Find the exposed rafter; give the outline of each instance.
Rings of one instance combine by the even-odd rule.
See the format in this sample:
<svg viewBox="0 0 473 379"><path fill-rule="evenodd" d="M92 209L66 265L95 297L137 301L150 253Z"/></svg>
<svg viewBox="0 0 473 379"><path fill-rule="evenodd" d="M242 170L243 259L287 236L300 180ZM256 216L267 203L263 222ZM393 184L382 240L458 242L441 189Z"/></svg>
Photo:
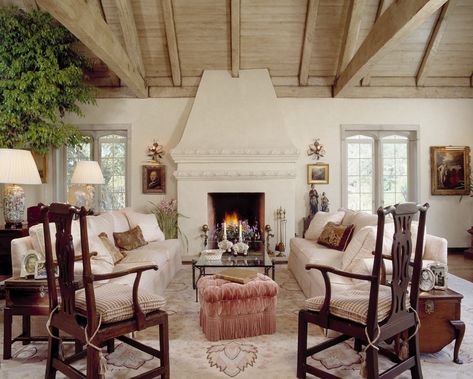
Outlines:
<svg viewBox="0 0 473 379"><path fill-rule="evenodd" d="M87 4L91 7L94 12L98 12L102 17L106 22L106 20L105 15L101 1L102 0L85 0Z"/></svg>
<svg viewBox="0 0 473 379"><path fill-rule="evenodd" d="M319 0L309 0L307 10L304 37L302 51L300 68L299 75L299 84L303 86L308 85L309 71L313 45L313 38L315 33L315 29L318 10L319 4Z"/></svg>
<svg viewBox="0 0 473 379"><path fill-rule="evenodd" d="M376 22L368 35L346 68L337 80L334 86L334 96L341 96L344 90L360 81L369 71L370 67L384 57L404 37L410 32L415 29L445 3L448 0L398 0L389 7L380 17Z"/></svg>
<svg viewBox="0 0 473 379"><path fill-rule="evenodd" d="M121 27L126 49L130 58L134 64L135 67L141 75L143 77L145 77L145 69L142 57L142 54L132 7L130 0L115 0L118 12Z"/></svg>
<svg viewBox="0 0 473 379"><path fill-rule="evenodd" d="M171 68L171 70L174 86L181 86L181 73L177 39L176 35L174 17L172 4L172 0L162 0L163 14L166 32L166 37Z"/></svg>
<svg viewBox="0 0 473 379"><path fill-rule="evenodd" d="M442 8L438 18L435 26L431 35L419 69L417 73L416 80L417 86L425 86L425 81L432 64L432 61L437 52L440 43L444 34L447 24L448 15L449 15L456 4L456 0L449 0Z"/></svg>
<svg viewBox="0 0 473 379"><path fill-rule="evenodd" d="M114 72L118 75L123 82L139 97L148 97L148 92L144 80L141 76L134 68L128 56L118 40L100 15L93 13L88 5L84 1L68 0L37 0L38 4L60 22L68 29Z"/></svg>
<svg viewBox="0 0 473 379"><path fill-rule="evenodd" d="M346 22L345 31L342 47L340 53L340 55L337 72L337 76L345 69L348 63L353 57L358 39L363 13L363 6L366 0L351 0Z"/></svg>
<svg viewBox="0 0 473 379"><path fill-rule="evenodd" d="M232 77L239 77L240 61L240 5L241 7L240 0L231 0L231 45L232 67Z"/></svg>

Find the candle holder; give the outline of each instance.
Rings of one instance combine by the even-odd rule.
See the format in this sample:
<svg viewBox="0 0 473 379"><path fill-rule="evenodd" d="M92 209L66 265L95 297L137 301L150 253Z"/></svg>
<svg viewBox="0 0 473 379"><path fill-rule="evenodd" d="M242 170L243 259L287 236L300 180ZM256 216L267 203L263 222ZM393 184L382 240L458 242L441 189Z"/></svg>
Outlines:
<svg viewBox="0 0 473 379"><path fill-rule="evenodd" d="M204 249L207 248L208 242L208 234L209 228L207 224L203 224L205 225L202 225L201 229L203 233L200 235L203 239L204 241L203 243Z"/></svg>

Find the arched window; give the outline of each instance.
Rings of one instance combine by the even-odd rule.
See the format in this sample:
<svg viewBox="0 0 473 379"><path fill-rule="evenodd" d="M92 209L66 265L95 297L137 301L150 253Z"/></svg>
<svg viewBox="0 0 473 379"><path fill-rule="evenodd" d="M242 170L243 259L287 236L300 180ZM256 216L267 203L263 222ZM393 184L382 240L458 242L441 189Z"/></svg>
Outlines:
<svg viewBox="0 0 473 379"><path fill-rule="evenodd" d="M107 130L96 127L90 129L81 128L82 133L89 137L89 142L75 148L69 147L65 147L65 164L64 171L66 179L64 188L61 190L66 196L71 185L70 181L77 161L82 160L97 160L100 166L105 180L103 185L97 186L96 191L96 197L97 203L94 209L105 210L110 210L121 209L127 206L128 202L128 133L127 129L106 128Z"/></svg>
<svg viewBox="0 0 473 379"><path fill-rule="evenodd" d="M402 130L398 127L386 126L373 127L363 126L342 126L342 149L343 159L342 172L343 178L342 205L350 209L373 213L377 207L408 201L417 201L417 162L416 158L417 138L417 128L413 127L412 130Z"/></svg>

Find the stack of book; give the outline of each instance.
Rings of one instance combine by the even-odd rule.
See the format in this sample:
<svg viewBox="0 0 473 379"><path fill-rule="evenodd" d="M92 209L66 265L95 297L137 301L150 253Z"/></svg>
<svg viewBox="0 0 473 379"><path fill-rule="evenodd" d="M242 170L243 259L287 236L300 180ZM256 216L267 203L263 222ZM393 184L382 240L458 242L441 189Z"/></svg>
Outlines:
<svg viewBox="0 0 473 379"><path fill-rule="evenodd" d="M229 268L215 274L216 278L223 279L237 283L245 284L256 278L257 272L252 270L239 268Z"/></svg>

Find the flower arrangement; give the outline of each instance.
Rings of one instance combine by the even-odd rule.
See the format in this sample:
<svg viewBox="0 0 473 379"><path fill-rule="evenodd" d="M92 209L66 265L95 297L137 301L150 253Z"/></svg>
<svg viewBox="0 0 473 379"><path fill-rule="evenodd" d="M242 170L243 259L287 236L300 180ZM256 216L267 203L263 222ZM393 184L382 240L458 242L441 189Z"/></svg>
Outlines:
<svg viewBox="0 0 473 379"><path fill-rule="evenodd" d="M249 224L248 220L241 221L242 231L242 237L243 241L257 241L261 240L261 234L259 226L257 221L253 226ZM227 233L227 238L229 241L238 242L239 236L239 225L234 223L226 225ZM224 239L223 230L222 224L217 224L212 236L212 239L217 242Z"/></svg>
<svg viewBox="0 0 473 379"><path fill-rule="evenodd" d="M177 201L174 199L168 200L164 199L158 204L152 203L153 207L150 212L155 215L161 229L165 236L165 239L173 239L177 237L180 232L178 224L178 217L182 216L177 211Z"/></svg>

